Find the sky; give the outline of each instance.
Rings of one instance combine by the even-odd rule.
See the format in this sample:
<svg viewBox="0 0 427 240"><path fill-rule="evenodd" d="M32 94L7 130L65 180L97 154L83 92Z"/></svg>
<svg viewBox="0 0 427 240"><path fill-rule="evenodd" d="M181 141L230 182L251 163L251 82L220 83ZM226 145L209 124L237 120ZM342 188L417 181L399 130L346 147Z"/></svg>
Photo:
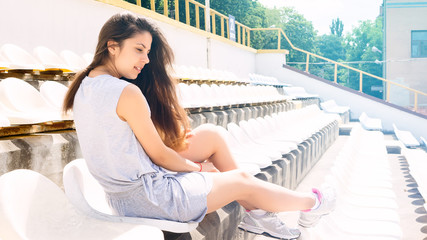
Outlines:
<svg viewBox="0 0 427 240"><path fill-rule="evenodd" d="M383 1L384 0L258 0L260 3L269 8L286 6L287 7L293 7L308 20L312 22L314 27L318 32L319 35L325 34L329 34L330 32L329 26L331 25L332 19L340 18L344 25L344 33L351 32L352 28L358 26L358 21L373 20L380 14L380 7Z"/></svg>

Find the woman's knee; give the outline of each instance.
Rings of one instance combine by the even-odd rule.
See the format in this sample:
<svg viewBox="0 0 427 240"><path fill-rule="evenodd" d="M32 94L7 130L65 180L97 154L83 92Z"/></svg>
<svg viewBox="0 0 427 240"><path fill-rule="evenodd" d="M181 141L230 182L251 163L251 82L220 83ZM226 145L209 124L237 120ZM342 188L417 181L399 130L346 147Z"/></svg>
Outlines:
<svg viewBox="0 0 427 240"><path fill-rule="evenodd" d="M253 178L253 176L247 172L243 170L239 169L237 169L235 174L236 174L237 178L243 182L243 183L247 183L251 181Z"/></svg>
<svg viewBox="0 0 427 240"><path fill-rule="evenodd" d="M223 137L220 132L217 125L211 124L207 123L209 124L203 124L199 126L192 131L193 134L201 136L204 138L208 139L212 142L218 142L218 141L222 142L224 141Z"/></svg>
<svg viewBox="0 0 427 240"><path fill-rule="evenodd" d="M218 132L215 125L214 124L206 123L207 124L203 124L195 128L192 132L195 134L205 134L214 135L218 134Z"/></svg>
<svg viewBox="0 0 427 240"><path fill-rule="evenodd" d="M240 197L236 200L243 200L248 198L252 194L253 190L254 182L253 183L254 178L253 176L245 171L238 169L240 170L236 170L237 185L235 190L238 192L239 192Z"/></svg>

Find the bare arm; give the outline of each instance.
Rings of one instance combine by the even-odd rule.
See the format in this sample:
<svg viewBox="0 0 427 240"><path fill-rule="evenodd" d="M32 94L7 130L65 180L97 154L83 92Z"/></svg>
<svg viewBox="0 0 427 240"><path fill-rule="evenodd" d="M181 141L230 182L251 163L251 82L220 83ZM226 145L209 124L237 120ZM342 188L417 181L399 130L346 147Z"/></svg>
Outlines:
<svg viewBox="0 0 427 240"><path fill-rule="evenodd" d="M145 102L145 98L140 90L137 86L131 84L124 88L119 100L116 111L120 118L128 123L142 146L148 155L154 163L169 170L179 172L184 172L199 171L201 166L187 159L182 158L179 154L172 149L166 146L158 134L150 117L148 108Z"/></svg>

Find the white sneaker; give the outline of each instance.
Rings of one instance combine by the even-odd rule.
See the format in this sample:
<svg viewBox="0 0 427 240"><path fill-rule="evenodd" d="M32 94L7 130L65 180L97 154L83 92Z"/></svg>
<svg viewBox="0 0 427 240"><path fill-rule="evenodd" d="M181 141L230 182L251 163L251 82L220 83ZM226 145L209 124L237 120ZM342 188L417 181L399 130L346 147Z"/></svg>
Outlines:
<svg viewBox="0 0 427 240"><path fill-rule="evenodd" d="M261 234L265 233L273 237L283 239L294 239L298 238L302 233L297 229L288 228L278 217L276 213L267 212L263 210L257 209L246 213L238 227L243 230L257 234Z"/></svg>
<svg viewBox="0 0 427 240"><path fill-rule="evenodd" d="M298 221L299 225L303 227L310 227L315 226L321 217L328 214L334 210L336 205L336 196L335 189L329 186L326 186L320 190L313 188L312 192L317 195L318 199L320 202L319 206L315 209L308 210L304 211L300 211L300 217Z"/></svg>

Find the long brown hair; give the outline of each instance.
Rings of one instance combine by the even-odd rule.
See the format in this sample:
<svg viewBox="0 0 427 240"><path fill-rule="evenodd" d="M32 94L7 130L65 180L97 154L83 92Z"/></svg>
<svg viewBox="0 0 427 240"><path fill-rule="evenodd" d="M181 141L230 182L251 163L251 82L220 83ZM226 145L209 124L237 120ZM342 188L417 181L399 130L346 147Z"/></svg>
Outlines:
<svg viewBox="0 0 427 240"><path fill-rule="evenodd" d="M149 54L150 63L145 66L134 82L141 90L147 100L151 110L151 118L161 138L166 145L177 151L184 150L187 145L185 138L189 125L186 112L179 104L176 92L176 80L170 74L168 69L172 69L172 65L174 58L173 52L166 40L164 36L157 27L152 26L152 29L148 30L152 36L152 41L151 50Z"/></svg>
<svg viewBox="0 0 427 240"><path fill-rule="evenodd" d="M122 13L114 15L105 23L100 32L93 60L89 66L75 75L74 79L69 88L64 100L63 111L66 112L73 108L74 98L81 83L91 70L106 63L109 57L107 42L113 40L122 46L123 41L141 32L148 31L152 36L152 43L151 50L149 54L150 63L145 65L142 71L134 83L139 87L145 96L152 112L151 117L154 124L165 145L179 151L186 148L185 135L188 128L188 120L185 110L179 105L175 90L175 82L166 69L171 69L171 65L173 61L173 53L162 33L152 24L145 19L130 13Z"/></svg>

